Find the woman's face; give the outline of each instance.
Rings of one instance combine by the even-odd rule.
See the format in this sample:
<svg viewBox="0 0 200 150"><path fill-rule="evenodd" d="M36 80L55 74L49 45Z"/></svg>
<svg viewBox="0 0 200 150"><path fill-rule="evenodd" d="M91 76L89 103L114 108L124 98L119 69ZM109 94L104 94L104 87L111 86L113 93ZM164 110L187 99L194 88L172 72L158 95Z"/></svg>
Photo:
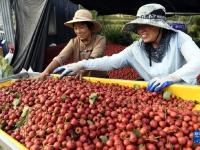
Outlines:
<svg viewBox="0 0 200 150"><path fill-rule="evenodd" d="M137 30L138 35L143 39L144 43L147 43L156 42L158 34L159 34L159 28L157 27L152 26L148 25L139 25L136 30Z"/></svg>
<svg viewBox="0 0 200 150"><path fill-rule="evenodd" d="M82 22L78 23L74 23L74 31L79 39L83 41L89 39L91 36L92 32L91 31L85 23L80 23Z"/></svg>

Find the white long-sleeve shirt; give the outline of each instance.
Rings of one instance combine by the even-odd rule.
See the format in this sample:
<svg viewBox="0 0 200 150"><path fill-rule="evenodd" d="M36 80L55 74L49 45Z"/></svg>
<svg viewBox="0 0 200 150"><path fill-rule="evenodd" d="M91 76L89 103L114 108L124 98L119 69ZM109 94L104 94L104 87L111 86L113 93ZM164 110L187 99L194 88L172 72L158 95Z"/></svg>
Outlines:
<svg viewBox="0 0 200 150"><path fill-rule="evenodd" d="M152 61L152 66L149 65L149 59L142 48L141 43L141 39L138 41L136 41L132 44L119 53L111 56L104 56L104 57L92 60L84 60L82 61L84 65L84 69L89 70L96 70L107 71L121 68L126 66L130 66L136 70L144 80L148 81L156 77L163 77L168 76L170 73L185 82L189 84L196 84L196 78L200 73L200 50L198 46L194 42L190 36L181 31L178 31L172 35L169 44L166 54L161 62L157 63Z"/></svg>

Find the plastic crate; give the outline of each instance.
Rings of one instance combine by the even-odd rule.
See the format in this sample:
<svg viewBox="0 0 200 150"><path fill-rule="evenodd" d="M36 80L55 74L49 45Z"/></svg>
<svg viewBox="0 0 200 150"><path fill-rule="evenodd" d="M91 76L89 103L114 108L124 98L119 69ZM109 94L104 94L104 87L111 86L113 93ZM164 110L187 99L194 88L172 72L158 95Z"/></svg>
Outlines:
<svg viewBox="0 0 200 150"><path fill-rule="evenodd" d="M27 148L21 144L9 135L3 131L1 129L0 131L0 150L27 150Z"/></svg>
<svg viewBox="0 0 200 150"><path fill-rule="evenodd" d="M170 91L177 96L180 97L184 100L196 101L200 103L200 86L185 85L181 85L175 84L165 89L166 90ZM108 79L89 77L85 77L83 78L91 82L111 83L117 84L130 87L134 87L136 86L141 87L145 87L147 86L147 82L143 81L138 81L124 80L112 79ZM9 147L15 150L27 150L24 146L10 136L6 133L0 129L0 146L2 141L3 143L4 141L4 145L8 146L6 150L8 149L9 150ZM9 80L4 83L0 83L0 88L2 87L7 86L14 82L16 80ZM194 108L194 110L200 110L200 104L197 104ZM56 75L53 77L58 77L58 75ZM1 150L1 146L0 148Z"/></svg>

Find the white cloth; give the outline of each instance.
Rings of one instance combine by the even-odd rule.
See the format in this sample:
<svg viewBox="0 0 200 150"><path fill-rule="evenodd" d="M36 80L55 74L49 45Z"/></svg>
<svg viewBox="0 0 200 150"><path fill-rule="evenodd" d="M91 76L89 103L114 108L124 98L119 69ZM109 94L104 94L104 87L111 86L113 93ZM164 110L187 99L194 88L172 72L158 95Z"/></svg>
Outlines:
<svg viewBox="0 0 200 150"><path fill-rule="evenodd" d="M190 36L181 31L176 31L171 37L168 48L166 54L161 62L159 63L152 62L152 66L149 65L149 58L145 54L144 50L141 47L141 40L135 42L131 45L126 48L121 52L117 54L110 56L106 56L93 60L83 60L82 62L84 65L84 69L89 70L97 70L106 71L120 68L126 66L130 66L137 70L141 77L148 81L156 77L163 77L167 76L171 74L181 79L185 82L189 84L196 84L196 78L199 73L200 75L200 50L198 46L194 42Z"/></svg>
<svg viewBox="0 0 200 150"><path fill-rule="evenodd" d="M8 64L10 64L12 60L13 56L13 53L9 52L10 53L6 54L5 58L8 62Z"/></svg>

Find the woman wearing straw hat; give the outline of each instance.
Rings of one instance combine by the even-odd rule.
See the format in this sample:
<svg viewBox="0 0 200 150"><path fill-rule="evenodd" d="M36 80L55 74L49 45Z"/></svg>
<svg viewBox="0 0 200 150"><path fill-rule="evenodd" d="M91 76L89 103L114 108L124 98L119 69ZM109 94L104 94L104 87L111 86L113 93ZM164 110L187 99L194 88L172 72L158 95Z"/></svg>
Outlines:
<svg viewBox="0 0 200 150"><path fill-rule="evenodd" d="M103 70L106 71L120 68L126 66L130 66L137 70L141 77L145 80L149 82L147 88L150 91L159 91L168 86L174 83L179 83L196 84L196 78L199 73L200 75L200 49L194 42L190 36L181 31L176 30L172 28L167 24L165 15L166 13L165 9L162 5L158 4L147 4L141 7L140 7L137 13L136 19L126 24L123 29L125 31L132 31L138 34L140 37L139 41L135 41L121 52L113 55L109 57L107 56L100 58L92 60L84 60L77 63L62 66L54 70L54 73L58 73L61 67L64 71L62 73L61 78L67 74L72 75L77 73L81 69Z"/></svg>
<svg viewBox="0 0 200 150"><path fill-rule="evenodd" d="M106 38L103 36L95 34L101 30L101 25L98 21L93 20L91 12L85 9L79 9L81 10L77 10L72 20L68 21L63 24L73 29L76 35L77 36L69 41L69 42L60 53L58 56L56 56L43 72L41 74L38 78L43 79L47 76L57 67L65 64L66 61L72 54L74 62L76 62L85 59L101 57L104 55L104 51L106 44ZM107 77L106 72L96 71L84 71L83 75L88 76Z"/></svg>

